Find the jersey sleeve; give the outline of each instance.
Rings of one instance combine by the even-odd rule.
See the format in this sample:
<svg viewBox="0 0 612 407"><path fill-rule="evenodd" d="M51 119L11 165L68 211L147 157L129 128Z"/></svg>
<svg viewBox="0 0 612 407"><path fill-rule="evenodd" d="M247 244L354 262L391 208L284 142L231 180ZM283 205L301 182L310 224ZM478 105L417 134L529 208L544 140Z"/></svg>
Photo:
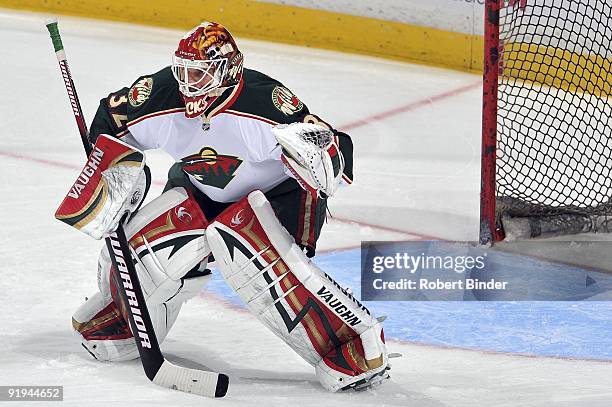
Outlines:
<svg viewBox="0 0 612 407"><path fill-rule="evenodd" d="M111 94L101 100L98 108L90 127L89 136L89 140L94 145L100 134L106 134L119 139L128 144L138 149L144 149L132 136L127 128L128 116L127 107L128 109L128 96L129 89L125 87Z"/></svg>
<svg viewBox="0 0 612 407"><path fill-rule="evenodd" d="M134 139L143 146L143 150L161 148L163 143L171 134L161 124L169 114L184 113L186 107L179 94L178 85L173 76L169 66L153 74L140 77L131 87L128 91L127 116L128 116L127 127Z"/></svg>
<svg viewBox="0 0 612 407"><path fill-rule="evenodd" d="M340 150L344 158L345 166L342 176L343 181L347 184L352 184L353 180L353 144L349 135L336 129L317 115L310 112L308 108L292 91L280 84L271 87L270 96L271 103L270 110L276 122L286 124L297 122L313 123L329 129L333 131Z"/></svg>
<svg viewBox="0 0 612 407"><path fill-rule="evenodd" d="M90 142L95 143L100 134L106 134L120 139L128 144L141 150L157 148L155 141L157 135L154 130L146 126L137 126L148 118L158 116L165 113L184 110L184 105L178 95L178 89L169 67L167 67L154 74L140 77L129 88L125 87L101 100L98 109L90 127L90 132L89 136Z"/></svg>
<svg viewBox="0 0 612 407"><path fill-rule="evenodd" d="M317 115L312 113L303 101L288 88L278 81L254 70L245 69L245 79L248 85L244 88L241 96L231 108L232 109L264 120L271 124L288 124L296 122L304 122L317 124L330 129L334 133L345 162L345 168L343 174L343 181L350 185L353 181L353 144L349 135L336 129Z"/></svg>
<svg viewBox="0 0 612 407"><path fill-rule="evenodd" d="M92 144L95 143L100 134L107 134L114 137L121 138L127 131L127 96L128 88L124 87L118 91L111 94L101 100L94 118L90 127L89 137Z"/></svg>
<svg viewBox="0 0 612 407"><path fill-rule="evenodd" d="M345 183L349 185L353 183L353 145L351 137L347 134L343 132L336 131L336 135L338 139L338 145L344 159L345 164L343 173L342 178Z"/></svg>

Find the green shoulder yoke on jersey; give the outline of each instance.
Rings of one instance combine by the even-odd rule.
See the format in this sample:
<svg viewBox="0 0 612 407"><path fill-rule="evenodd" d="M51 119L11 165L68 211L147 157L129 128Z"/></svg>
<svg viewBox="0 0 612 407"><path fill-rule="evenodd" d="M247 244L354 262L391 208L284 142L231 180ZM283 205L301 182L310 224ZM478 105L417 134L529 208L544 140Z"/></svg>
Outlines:
<svg viewBox="0 0 612 407"><path fill-rule="evenodd" d="M301 101L287 88L280 82L257 71L245 68L243 73L244 85L239 97L228 110L233 111L257 118L276 123L290 123L302 121L305 115L309 113L305 104Z"/></svg>
<svg viewBox="0 0 612 407"><path fill-rule="evenodd" d="M146 118L163 114L184 111L185 107L184 103L179 93L178 84L174 78L170 67L167 67L151 75L140 77L130 88L127 95L128 101L127 111L128 119L128 126L132 125L145 119Z"/></svg>
<svg viewBox="0 0 612 407"><path fill-rule="evenodd" d="M334 132L338 138L339 147L345 159L344 180L348 183L352 183L353 175L353 147L350 136L342 132L337 131L329 124L316 115L310 113L306 105L280 82L257 71L245 68L243 73L244 85L241 93L232 106L228 109L228 114L232 112L268 122L272 124L287 124L297 122L304 122L313 123L328 128Z"/></svg>

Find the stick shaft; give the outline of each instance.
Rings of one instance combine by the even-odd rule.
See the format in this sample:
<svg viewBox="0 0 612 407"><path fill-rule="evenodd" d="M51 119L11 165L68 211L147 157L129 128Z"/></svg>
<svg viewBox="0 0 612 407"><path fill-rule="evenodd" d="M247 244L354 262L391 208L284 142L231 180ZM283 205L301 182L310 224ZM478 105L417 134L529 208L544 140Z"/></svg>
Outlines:
<svg viewBox="0 0 612 407"><path fill-rule="evenodd" d="M173 365L165 360L158 343L130 251L128 242L121 221L117 231L105 239L113 266L112 275L120 295L121 304L117 304L124 310L127 311L130 327L136 342L145 374L152 382L168 388L211 397L224 397L228 388L229 380L226 375L213 372L186 368ZM57 19L47 23L64 82L85 151L89 157L92 149L83 113L68 65L66 56L59 31Z"/></svg>
<svg viewBox="0 0 612 407"><path fill-rule="evenodd" d="M51 37L62 76L72 109L79 131L83 145L87 155L91 153L92 146L88 138L88 129L83 115L81 106L70 71L67 59L59 31L57 19L47 22L47 27Z"/></svg>
<svg viewBox="0 0 612 407"><path fill-rule="evenodd" d="M130 327L136 341L146 375L152 380L164 361L153 327L129 248L122 224L120 223L117 231L105 239L113 265L113 276L121 298L121 307L128 315ZM64 82L85 151L89 155L92 148L82 110L70 71L56 20L47 23Z"/></svg>

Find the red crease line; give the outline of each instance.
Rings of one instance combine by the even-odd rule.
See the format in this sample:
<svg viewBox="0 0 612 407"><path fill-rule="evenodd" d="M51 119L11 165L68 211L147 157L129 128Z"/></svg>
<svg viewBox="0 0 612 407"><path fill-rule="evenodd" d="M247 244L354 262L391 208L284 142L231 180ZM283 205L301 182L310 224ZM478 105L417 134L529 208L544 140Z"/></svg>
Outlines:
<svg viewBox="0 0 612 407"><path fill-rule="evenodd" d="M445 92L412 102L406 105L395 108L384 112L378 113L356 121L348 123L339 127L341 130L346 131L365 126L377 121L381 121L400 114L415 110L421 107L452 97L459 95L478 87L482 86L482 82L481 81L470 84Z"/></svg>

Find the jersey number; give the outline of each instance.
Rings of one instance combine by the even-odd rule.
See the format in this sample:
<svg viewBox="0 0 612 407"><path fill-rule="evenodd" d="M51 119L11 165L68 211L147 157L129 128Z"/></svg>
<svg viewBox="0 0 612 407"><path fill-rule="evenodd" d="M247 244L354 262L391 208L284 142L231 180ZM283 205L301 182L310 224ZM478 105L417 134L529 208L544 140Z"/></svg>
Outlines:
<svg viewBox="0 0 612 407"><path fill-rule="evenodd" d="M119 131L125 130L128 118L127 114L123 114L126 110L124 106L128 100L127 95L123 94L112 94L108 99L109 111L114 122Z"/></svg>
<svg viewBox="0 0 612 407"><path fill-rule="evenodd" d="M333 129L331 126L316 115L312 114L306 114L308 115L304 116L303 121L304 123L308 123L315 124L333 131Z"/></svg>

